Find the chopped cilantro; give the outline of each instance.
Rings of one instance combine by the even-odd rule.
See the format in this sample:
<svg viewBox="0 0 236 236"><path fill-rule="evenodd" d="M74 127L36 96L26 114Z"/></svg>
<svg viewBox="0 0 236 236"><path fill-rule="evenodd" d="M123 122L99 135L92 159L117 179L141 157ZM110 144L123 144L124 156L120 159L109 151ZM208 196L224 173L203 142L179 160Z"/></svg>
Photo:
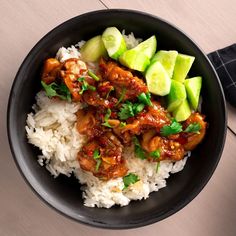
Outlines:
<svg viewBox="0 0 236 236"><path fill-rule="evenodd" d="M43 81L41 81L41 83L45 91L47 96L51 98L52 97L58 97L62 99L62 100L66 100L71 101L71 95L69 90L65 84L57 84L54 82L48 85Z"/></svg>
<svg viewBox="0 0 236 236"><path fill-rule="evenodd" d="M110 124L109 125L108 120L110 117L111 113L111 109L107 109L107 111L104 118L104 123L102 123L102 125L107 127L112 128Z"/></svg>
<svg viewBox="0 0 236 236"><path fill-rule="evenodd" d="M127 102L123 103L121 108L120 109L120 113L119 111L118 115L121 120L125 120L129 118L129 117L133 117L138 113L142 111L144 109L145 105L141 103L134 103L133 105L133 103L129 101L125 101Z"/></svg>
<svg viewBox="0 0 236 236"><path fill-rule="evenodd" d="M144 92L142 93L138 96L139 103L140 102L146 105L151 106L152 106L152 103L150 99L151 98L151 94L150 93L146 93L146 95Z"/></svg>
<svg viewBox="0 0 236 236"><path fill-rule="evenodd" d="M123 190L126 189L132 184L137 183L135 182L139 181L139 177L136 175L132 173L129 173L129 174L123 177L124 186Z"/></svg>
<svg viewBox="0 0 236 236"><path fill-rule="evenodd" d="M182 131L182 125L179 123L174 119L173 119L171 124L169 125L165 125L161 128L160 132L162 136L168 136L174 134L176 134Z"/></svg>
<svg viewBox="0 0 236 236"><path fill-rule="evenodd" d="M157 150L150 152L149 155L155 159L161 158L160 157L160 153L161 155L160 149L157 149Z"/></svg>
<svg viewBox="0 0 236 236"><path fill-rule="evenodd" d="M95 169L97 172L102 162L101 157L101 156L98 149L95 149L93 155L94 160L96 160L96 164Z"/></svg>
<svg viewBox="0 0 236 236"><path fill-rule="evenodd" d="M83 94L84 91L89 90L95 91L96 89L96 87L89 85L87 81L86 81L84 77L81 77L77 79L78 81L82 83L81 88L81 92L80 90L79 94Z"/></svg>
<svg viewBox="0 0 236 236"><path fill-rule="evenodd" d="M137 137L135 136L133 137L134 149L135 153L137 157L143 160L144 159L146 159L145 151L143 150L141 146Z"/></svg>
<svg viewBox="0 0 236 236"><path fill-rule="evenodd" d="M101 157L101 156L98 149L95 149L93 154L93 158L96 159L102 158Z"/></svg>
<svg viewBox="0 0 236 236"><path fill-rule="evenodd" d="M200 123L195 122L191 124L183 131L186 132L190 132L199 134L201 132L199 132L202 127L201 127Z"/></svg>
<svg viewBox="0 0 236 236"><path fill-rule="evenodd" d="M122 106L119 113L118 114L118 115L121 120L125 120L129 118L129 117L133 117L134 115L134 113L132 107L133 104L131 102L127 101L125 102L127 103L122 104Z"/></svg>
<svg viewBox="0 0 236 236"><path fill-rule="evenodd" d="M96 75L92 72L93 71L88 70L88 75L92 77L94 80L98 81L101 79Z"/></svg>

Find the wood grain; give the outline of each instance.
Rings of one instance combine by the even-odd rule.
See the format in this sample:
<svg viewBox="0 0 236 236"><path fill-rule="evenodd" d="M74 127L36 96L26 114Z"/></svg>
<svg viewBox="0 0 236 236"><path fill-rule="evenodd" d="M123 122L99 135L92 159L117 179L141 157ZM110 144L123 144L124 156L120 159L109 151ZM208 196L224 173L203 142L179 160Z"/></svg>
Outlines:
<svg viewBox="0 0 236 236"><path fill-rule="evenodd" d="M17 1L1 1L0 13L1 17L0 26L0 43L2 47L2 54L0 58L0 69L1 73L0 86L0 142L1 146L0 171L0 236L21 236L30 235L34 236L51 235L63 236L79 235L83 236L96 234L98 236L102 235L109 236L117 235L118 231L114 231L91 228L72 221L60 215L41 202L24 182L13 162L9 149L6 132L6 110L8 97L11 85L18 68L26 54L41 37L55 26L72 17L90 10L104 9L105 5L110 8L125 8L141 10L161 17L175 24L182 29L196 41L207 53L235 42L236 32L236 7L235 0L212 0L208 1L194 0L150 0L120 1L102 0L103 4L97 0L90 1L84 0L75 1L71 0L54 1L38 0L31 1L27 0ZM187 206L176 214L156 224L133 230L125 230L121 232L123 236L130 236L134 234L155 236L160 235L165 236L169 235L196 236L219 236L223 235L230 236L236 235L236 195L235 172L236 160L235 156L236 150L236 137L228 131L226 143L222 158L216 171L204 190ZM236 110L229 106L229 123L232 127L236 127Z"/></svg>

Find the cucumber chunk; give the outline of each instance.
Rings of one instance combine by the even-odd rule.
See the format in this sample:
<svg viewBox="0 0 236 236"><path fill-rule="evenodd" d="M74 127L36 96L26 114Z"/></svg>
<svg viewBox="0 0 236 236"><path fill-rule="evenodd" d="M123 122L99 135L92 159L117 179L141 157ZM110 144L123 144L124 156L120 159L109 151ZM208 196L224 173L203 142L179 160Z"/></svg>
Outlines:
<svg viewBox="0 0 236 236"><path fill-rule="evenodd" d="M198 76L197 77L189 78L191 79L186 79L184 83L187 93L188 99L193 109L196 110L198 107L199 99L202 83L202 77Z"/></svg>
<svg viewBox="0 0 236 236"><path fill-rule="evenodd" d="M176 80L183 83L193 63L195 59L195 57L187 55L182 54L178 54L176 60L173 75L172 79Z"/></svg>
<svg viewBox="0 0 236 236"><path fill-rule="evenodd" d="M177 51L171 50L170 51L160 50L154 55L151 61L151 62L158 61L162 64L168 74L171 79L172 77L175 65L176 60L178 53Z"/></svg>
<svg viewBox="0 0 236 236"><path fill-rule="evenodd" d="M139 52L141 52L146 55L150 60L154 54L155 54L157 46L157 41L155 35L154 35L152 36L146 40L142 42L139 44L134 48L133 49Z"/></svg>
<svg viewBox="0 0 236 236"><path fill-rule="evenodd" d="M171 112L177 109L182 103L186 98L186 92L184 84L183 84L180 82L173 80L171 80L171 87L170 92L167 97L167 102L168 106L167 109L170 113Z"/></svg>
<svg viewBox="0 0 236 236"><path fill-rule="evenodd" d="M138 52L135 50L131 49L126 51L119 57L119 62L123 65L131 69L133 69L141 72L145 71L145 70L150 63L150 61L148 57L143 53L142 52Z"/></svg>
<svg viewBox="0 0 236 236"><path fill-rule="evenodd" d="M110 27L106 28L102 35L102 40L104 44L109 56L114 59L117 60L121 54L127 50L125 41L122 35L119 30L115 27Z"/></svg>
<svg viewBox="0 0 236 236"><path fill-rule="evenodd" d="M185 121L191 114L191 110L187 100L186 98L182 103L177 109L173 111L173 115L177 122L178 120L178 122Z"/></svg>
<svg viewBox="0 0 236 236"><path fill-rule="evenodd" d="M156 61L149 66L146 72L145 76L148 88L151 93L158 95L163 96L167 95L170 91L171 84L171 80L168 75L164 68L160 62Z"/></svg>
<svg viewBox="0 0 236 236"><path fill-rule="evenodd" d="M98 35L88 40L82 47L80 51L83 61L88 62L94 62L98 60L101 56L105 56L106 54L106 50L102 41L102 39L101 35Z"/></svg>

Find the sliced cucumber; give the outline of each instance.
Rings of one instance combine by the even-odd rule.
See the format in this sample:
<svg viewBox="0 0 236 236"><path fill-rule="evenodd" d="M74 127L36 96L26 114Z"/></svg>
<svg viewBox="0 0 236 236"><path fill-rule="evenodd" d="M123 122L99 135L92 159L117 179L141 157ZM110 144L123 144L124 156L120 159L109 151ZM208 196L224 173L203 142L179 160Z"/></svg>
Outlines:
<svg viewBox="0 0 236 236"><path fill-rule="evenodd" d="M167 97L168 105L167 111L171 112L177 109L182 103L186 98L186 92L184 84L183 84L180 82L173 80L171 80L171 87L170 92Z"/></svg>
<svg viewBox="0 0 236 236"><path fill-rule="evenodd" d="M178 122L185 121L191 114L191 110L187 100L186 98L182 103L177 109L173 111L173 115L177 122L178 120Z"/></svg>
<svg viewBox="0 0 236 236"><path fill-rule="evenodd" d="M171 80L168 75L164 68L160 62L156 61L149 66L146 72L145 76L148 88L151 93L158 95L163 96L167 95L170 91L171 84Z"/></svg>
<svg viewBox="0 0 236 236"><path fill-rule="evenodd" d="M176 80L183 83L193 63L195 59L195 57L187 55L182 54L178 54L176 60L173 75L172 79Z"/></svg>
<svg viewBox="0 0 236 236"><path fill-rule="evenodd" d="M138 52L135 50L131 49L126 51L119 57L119 62L123 65L131 69L133 69L141 72L145 71L145 70L150 63L150 61L148 57L143 53L142 52Z"/></svg>
<svg viewBox="0 0 236 236"><path fill-rule="evenodd" d="M160 50L155 54L151 60L151 62L158 61L161 63L167 72L170 78L172 78L173 73L176 60L176 58L178 54L178 52L173 50L168 51L162 50Z"/></svg>
<svg viewBox="0 0 236 236"><path fill-rule="evenodd" d="M102 40L104 44L109 56L114 59L117 60L121 54L123 54L124 51L126 51L126 44L124 39L122 35L119 30L115 27L109 27L103 32L102 36Z"/></svg>
<svg viewBox="0 0 236 236"><path fill-rule="evenodd" d="M146 40L142 42L139 44L134 48L133 49L139 52L141 52L146 55L150 60L154 54L155 54L157 46L157 41L155 35L154 35L152 36Z"/></svg>
<svg viewBox="0 0 236 236"><path fill-rule="evenodd" d="M197 77L189 78L191 79L186 79L184 83L186 88L188 99L190 103L191 104L193 109L196 110L198 106L200 93L202 84L202 77L198 76Z"/></svg>
<svg viewBox="0 0 236 236"><path fill-rule="evenodd" d="M94 62L98 60L101 56L105 56L106 54L106 50L103 43L101 35L98 35L88 40L82 47L80 51L82 59L86 62Z"/></svg>

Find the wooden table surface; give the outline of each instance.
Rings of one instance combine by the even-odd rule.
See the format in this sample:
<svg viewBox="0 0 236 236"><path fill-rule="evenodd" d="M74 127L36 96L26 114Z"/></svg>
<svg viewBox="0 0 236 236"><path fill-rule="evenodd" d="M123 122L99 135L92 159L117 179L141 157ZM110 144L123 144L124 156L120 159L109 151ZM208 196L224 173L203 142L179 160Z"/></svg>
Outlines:
<svg viewBox="0 0 236 236"><path fill-rule="evenodd" d="M206 53L229 45L236 42L236 0L210 0L206 1L198 0L123 0L117 1L113 0L66 0L56 1L36 0L32 1L28 0L1 0L0 5L0 43L2 47L0 61L1 78L0 83L0 142L1 146L0 163L0 235L21 236L29 235L33 236L52 235L62 236L73 235L90 235L94 234L107 236L116 235L117 231L92 228L72 221L60 215L40 201L23 180L13 161L9 148L6 131L6 118L7 102L12 82L17 71L25 56L38 40L50 30L59 24L72 17L89 11L108 8L126 8L139 10L153 14L173 23L179 27L194 39ZM130 236L134 234L143 235L152 235L213 236L236 236L236 139L234 134L228 130L225 148L220 163L212 178L202 192L189 204L183 209L174 215L156 224L132 230L125 230L121 232L123 236ZM236 132L236 110L228 105L229 127Z"/></svg>

